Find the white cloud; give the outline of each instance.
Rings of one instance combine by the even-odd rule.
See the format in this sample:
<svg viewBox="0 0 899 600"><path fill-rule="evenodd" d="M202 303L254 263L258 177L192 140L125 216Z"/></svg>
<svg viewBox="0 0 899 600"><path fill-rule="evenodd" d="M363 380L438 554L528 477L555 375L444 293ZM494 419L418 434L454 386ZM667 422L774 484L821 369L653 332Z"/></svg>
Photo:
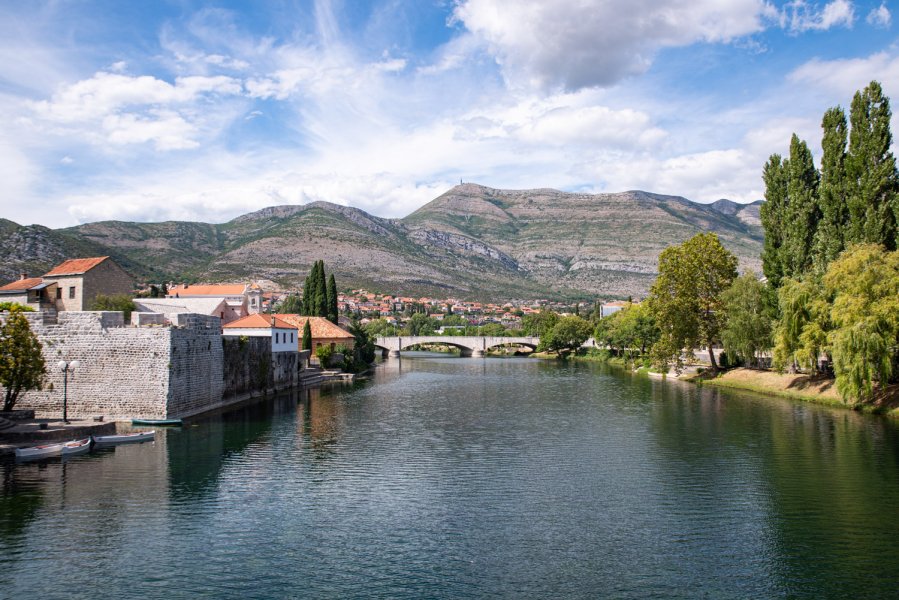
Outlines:
<svg viewBox="0 0 899 600"><path fill-rule="evenodd" d="M726 42L761 31L764 27L763 21L773 10L764 0L734 0L724 3L714 0L620 0L573 2L569 0L464 0L457 5L453 16L470 31L486 43L510 80L546 88L560 86L569 89L611 85L628 76L645 72L658 49L691 44L695 42Z"/></svg>
<svg viewBox="0 0 899 600"><path fill-rule="evenodd" d="M829 61L816 59L807 62L788 74L787 79L793 83L816 87L835 95L844 102L848 102L854 92L865 87L872 80L879 80L888 94L899 90L899 57L887 52L880 52L864 58L842 59Z"/></svg>
<svg viewBox="0 0 899 600"><path fill-rule="evenodd" d="M811 4L803 0L794 0L786 4L780 15L781 25L794 33L799 33L811 30L827 30L837 26L852 27L855 17L853 3L848 0L834 0L821 7L816 4Z"/></svg>
<svg viewBox="0 0 899 600"><path fill-rule="evenodd" d="M891 13L885 4L885 3L876 8L871 10L867 16L866 21L867 23L876 27L887 28L891 25Z"/></svg>
<svg viewBox="0 0 899 600"><path fill-rule="evenodd" d="M188 76L176 78L173 84L151 76L133 76L107 72L98 72L92 77L61 88L48 100L28 103L39 124L56 125L46 130L59 135L80 135L84 140L97 144L111 143L115 145L140 144L153 141L157 150L177 150L197 147L201 123L214 121L214 117L196 109L196 103L206 97L238 97L244 92L240 80L224 76Z"/></svg>

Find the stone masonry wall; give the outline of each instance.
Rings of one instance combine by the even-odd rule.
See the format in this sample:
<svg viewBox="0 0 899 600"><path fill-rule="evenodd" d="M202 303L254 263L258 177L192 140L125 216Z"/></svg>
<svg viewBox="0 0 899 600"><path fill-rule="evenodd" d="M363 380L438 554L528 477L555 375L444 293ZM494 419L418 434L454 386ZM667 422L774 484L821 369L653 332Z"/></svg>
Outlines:
<svg viewBox="0 0 899 600"><path fill-rule="evenodd" d="M43 313L24 313L41 344L48 372L43 390L26 392L20 395L16 408L35 410L38 416L56 418L62 415L63 373L57 366L58 361L80 361L79 367L68 375L68 415L74 419L104 414L105 418L178 418L206 411L255 392L291 387L298 383L299 353L292 352L271 353L270 338L222 338L219 318L194 314L175 315L173 326L124 327L122 312L81 312L60 312L54 320ZM7 314L0 312L0 323Z"/></svg>
<svg viewBox="0 0 899 600"><path fill-rule="evenodd" d="M271 338L243 336L241 337L223 336L222 341L224 356L224 384L223 397L227 399L260 391L278 389L293 386L298 383L299 363L299 352L271 352Z"/></svg>
<svg viewBox="0 0 899 600"><path fill-rule="evenodd" d="M171 332L171 343L167 417L179 417L200 412L221 403L223 395L223 352L220 320L216 317L196 314L180 314L174 316Z"/></svg>
<svg viewBox="0 0 899 600"><path fill-rule="evenodd" d="M121 328L122 314L111 312L63 312L58 314L56 323L45 324L41 313L25 313L32 330L42 342L47 374L43 390L23 393L17 403L16 408L34 409L39 416L58 417L62 414L64 376L57 365L59 361L80 361L79 367L68 375L68 413L70 417L84 417L101 414L111 417L135 417L160 418L165 416L169 378L168 366L171 330L167 328Z"/></svg>

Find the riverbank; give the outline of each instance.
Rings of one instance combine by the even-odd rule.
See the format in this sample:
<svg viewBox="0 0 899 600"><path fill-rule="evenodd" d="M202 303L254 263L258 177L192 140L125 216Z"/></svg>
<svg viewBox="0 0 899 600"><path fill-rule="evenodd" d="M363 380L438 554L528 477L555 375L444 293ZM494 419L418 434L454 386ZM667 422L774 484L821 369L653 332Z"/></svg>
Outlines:
<svg viewBox="0 0 899 600"><path fill-rule="evenodd" d="M802 374L781 374L774 371L757 370L737 367L712 378L705 378L701 375L684 379L698 384L749 391L836 407L848 408L862 412L876 414L885 414L899 418L899 400L894 392L887 394L870 403L848 403L844 401L836 387L834 379L826 376L813 376Z"/></svg>

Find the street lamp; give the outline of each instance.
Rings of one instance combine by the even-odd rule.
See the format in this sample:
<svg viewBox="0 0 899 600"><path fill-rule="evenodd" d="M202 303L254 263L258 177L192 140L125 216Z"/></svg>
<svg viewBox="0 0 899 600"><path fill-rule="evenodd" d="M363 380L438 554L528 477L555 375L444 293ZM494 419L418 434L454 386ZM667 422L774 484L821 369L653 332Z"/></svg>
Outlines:
<svg viewBox="0 0 899 600"><path fill-rule="evenodd" d="M67 380L69 372L73 373L80 365L79 361L75 360L73 361L59 361L57 367L64 373L64 385L63 408L63 422L67 424L69 423L67 416Z"/></svg>

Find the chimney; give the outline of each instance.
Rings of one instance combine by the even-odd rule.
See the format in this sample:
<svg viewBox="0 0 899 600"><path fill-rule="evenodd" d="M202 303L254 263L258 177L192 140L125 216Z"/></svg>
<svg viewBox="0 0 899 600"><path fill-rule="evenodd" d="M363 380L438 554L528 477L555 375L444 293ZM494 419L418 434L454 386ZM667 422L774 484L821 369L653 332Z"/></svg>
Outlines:
<svg viewBox="0 0 899 600"><path fill-rule="evenodd" d="M21 272L20 275L20 280L24 280L28 278L28 274L25 272Z"/></svg>

